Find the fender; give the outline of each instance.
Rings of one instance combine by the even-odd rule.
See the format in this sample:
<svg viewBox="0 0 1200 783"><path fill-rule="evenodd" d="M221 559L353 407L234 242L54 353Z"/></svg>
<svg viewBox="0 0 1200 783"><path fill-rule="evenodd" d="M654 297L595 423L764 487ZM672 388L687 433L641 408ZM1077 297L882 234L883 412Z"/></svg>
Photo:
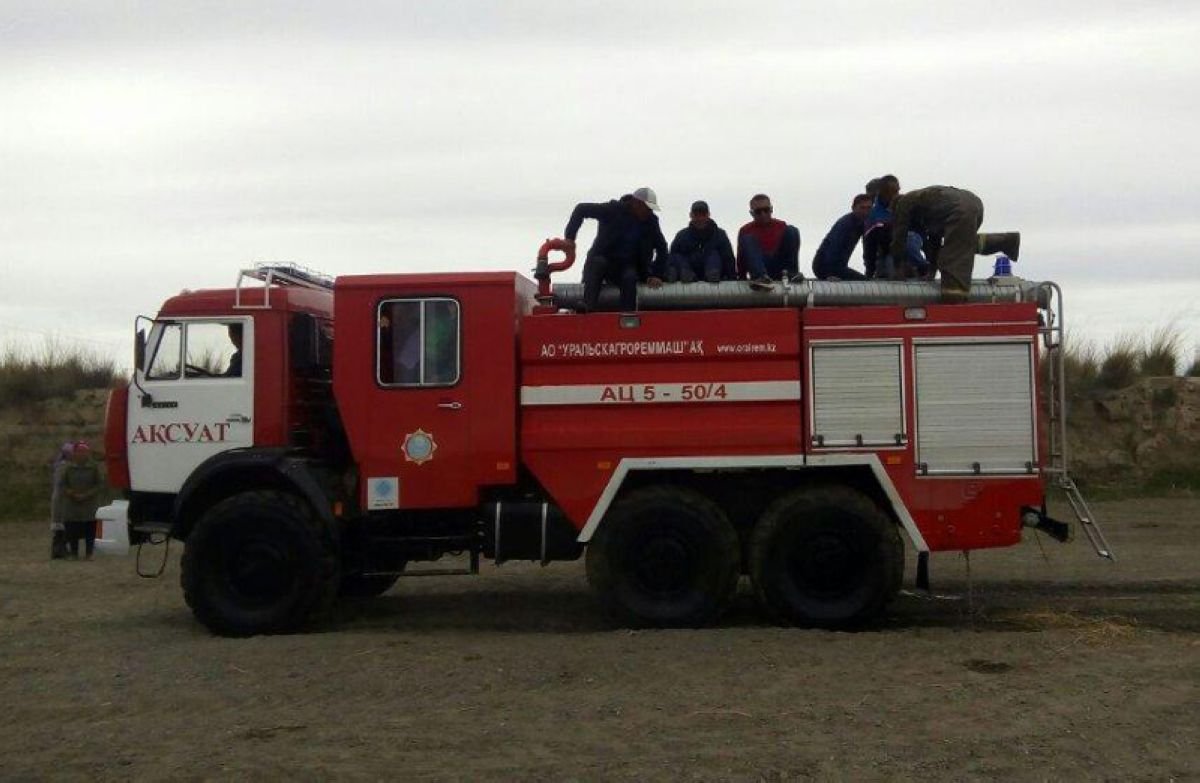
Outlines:
<svg viewBox="0 0 1200 783"><path fill-rule="evenodd" d="M791 469L816 468L823 466L864 466L869 467L901 525L917 552L928 552L929 547L876 454L872 453L842 455L788 455L638 458L622 458L577 539L580 544L589 541L613 502L629 472L682 469L699 469L710 470L760 468L787 468Z"/></svg>
<svg viewBox="0 0 1200 783"><path fill-rule="evenodd" d="M251 448L225 451L206 460L190 475L175 498L171 516L171 537L184 541L197 519L199 509L206 508L214 502L241 491L269 488L290 491L303 497L336 539L337 524L333 512L331 499L317 479L319 464L286 448Z"/></svg>

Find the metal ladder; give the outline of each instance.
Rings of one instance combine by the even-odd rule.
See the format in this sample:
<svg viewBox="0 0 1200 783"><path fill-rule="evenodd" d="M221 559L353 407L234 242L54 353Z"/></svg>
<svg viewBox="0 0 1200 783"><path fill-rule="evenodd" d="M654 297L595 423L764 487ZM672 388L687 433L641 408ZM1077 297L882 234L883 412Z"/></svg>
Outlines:
<svg viewBox="0 0 1200 783"><path fill-rule="evenodd" d="M279 286L291 286L319 290L332 291L334 282L332 277L296 264L286 263L257 264L254 268L240 270L235 287L235 309L271 309L270 299L272 288ZM261 304L251 304L244 300L243 294L250 290L262 291ZM261 288L250 289L245 285L250 279L264 283Z"/></svg>
<svg viewBox="0 0 1200 783"><path fill-rule="evenodd" d="M1047 353L1048 375L1047 391L1048 399L1048 465L1042 470L1052 478L1054 485L1064 492L1076 518L1097 555L1114 562L1116 559L1092 511L1068 471L1068 454L1066 432L1066 403L1064 341L1065 337L1061 288L1054 282L1040 284L1045 293L1045 322L1039 329Z"/></svg>

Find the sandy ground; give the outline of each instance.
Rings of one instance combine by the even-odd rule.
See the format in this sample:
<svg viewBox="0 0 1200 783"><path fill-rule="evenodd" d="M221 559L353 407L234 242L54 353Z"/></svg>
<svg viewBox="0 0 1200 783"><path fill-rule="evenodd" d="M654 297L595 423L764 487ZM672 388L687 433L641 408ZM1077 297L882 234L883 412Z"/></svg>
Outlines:
<svg viewBox="0 0 1200 783"><path fill-rule="evenodd" d="M933 557L934 595L902 594L879 629L851 634L775 628L766 623L746 590L721 627L695 631L632 632L608 626L587 591L581 564L485 566L482 576L405 579L383 598L341 606L323 633L242 640L214 639L193 621L180 596L176 551L164 579L139 580L129 559L49 563L42 523L0 526L0 779L64 778L441 779L1013 779L1200 779L1200 501L1150 500L1096 505L1121 562L1101 562L1082 540L1066 545L1030 540L1011 550L974 553L970 583L961 554Z"/></svg>

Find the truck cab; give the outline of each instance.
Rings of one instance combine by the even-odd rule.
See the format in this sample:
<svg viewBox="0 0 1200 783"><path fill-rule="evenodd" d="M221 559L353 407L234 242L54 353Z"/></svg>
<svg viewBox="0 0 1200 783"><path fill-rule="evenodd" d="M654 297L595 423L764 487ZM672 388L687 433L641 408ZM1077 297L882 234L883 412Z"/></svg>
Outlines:
<svg viewBox="0 0 1200 783"><path fill-rule="evenodd" d="M167 300L153 319L139 319L137 363L131 385L110 402L107 444L111 471L128 492L130 521L143 532L170 530L197 478L224 464L232 465L229 455L250 450L284 450L319 446L324 436L323 420L331 403L332 329L332 292L320 281L293 271L269 270L241 275L234 289L186 291ZM266 283L260 287L250 285L256 276Z"/></svg>

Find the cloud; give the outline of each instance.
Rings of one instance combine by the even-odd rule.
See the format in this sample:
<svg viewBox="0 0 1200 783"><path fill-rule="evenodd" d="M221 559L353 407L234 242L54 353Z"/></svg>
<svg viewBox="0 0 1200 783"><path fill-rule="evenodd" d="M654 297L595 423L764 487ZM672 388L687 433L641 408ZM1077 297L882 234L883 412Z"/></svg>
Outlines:
<svg viewBox="0 0 1200 783"><path fill-rule="evenodd" d="M681 226L690 200L705 197L727 229L746 219L746 198L760 189L773 194L781 216L801 227L805 259L867 178L892 170L909 187L939 183L969 187L987 203L985 227L1025 232L1021 272L1088 289L1079 311L1102 328L1105 295L1120 298L1134 279L1159 292L1121 301L1151 318L1162 311L1153 301L1197 277L1185 247L1196 226L1185 211L1200 164L1191 149L1200 127L1193 91L1200 69L1192 44L1200 31L1200 9L1189 3L930 4L881 3L854 11L819 3L761 3L751 12L722 3L609 3L276 3L136 3L120 8L83 3L0 3L0 171L0 257L8 285L31 309L0 309L0 320L55 328L55 313L89 310L91 327L123 334L131 314L148 311L179 288L229 284L238 267L253 260L291 259L334 272L528 268L539 240L560 232L575 201L609 199L645 183L658 189L668 232Z"/></svg>

